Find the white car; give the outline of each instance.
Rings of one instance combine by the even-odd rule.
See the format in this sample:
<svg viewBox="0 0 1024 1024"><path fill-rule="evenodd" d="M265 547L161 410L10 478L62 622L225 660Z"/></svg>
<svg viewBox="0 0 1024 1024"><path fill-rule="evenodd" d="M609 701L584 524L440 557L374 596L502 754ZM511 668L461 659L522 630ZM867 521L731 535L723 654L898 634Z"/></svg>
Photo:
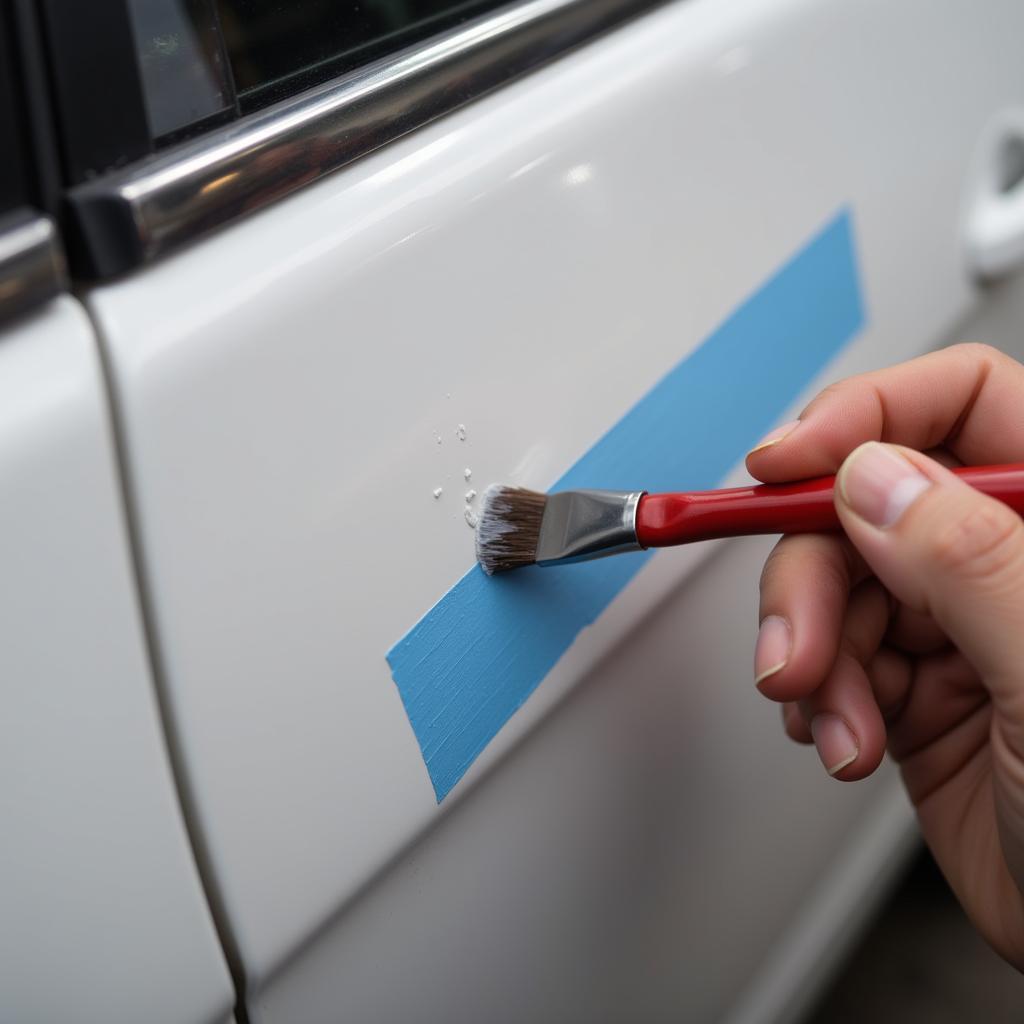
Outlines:
<svg viewBox="0 0 1024 1024"><path fill-rule="evenodd" d="M16 1022L329 1022L783 1022L805 1012L915 842L912 816L892 772L840 786L782 735L776 711L752 689L758 571L772 540L746 539L486 579L475 565L473 523L486 484L700 489L742 478L745 451L831 379L894 362L967 333L1019 353L1024 287L1012 274L1024 257L1024 6L1016 0L482 0L304 0L20 0L2 9L0 165L0 1020Z"/></svg>

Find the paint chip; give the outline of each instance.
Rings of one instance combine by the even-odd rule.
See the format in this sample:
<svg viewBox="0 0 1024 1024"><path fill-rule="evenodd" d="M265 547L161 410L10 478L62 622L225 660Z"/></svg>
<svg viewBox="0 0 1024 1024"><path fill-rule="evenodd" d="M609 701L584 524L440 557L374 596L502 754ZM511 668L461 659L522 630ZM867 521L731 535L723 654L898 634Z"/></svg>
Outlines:
<svg viewBox="0 0 1024 1024"><path fill-rule="evenodd" d="M440 499L443 493L443 488L438 487L433 490L433 496L435 500Z"/></svg>
<svg viewBox="0 0 1024 1024"><path fill-rule="evenodd" d="M471 528L475 529L478 523L478 518L472 508L467 505L464 511L465 519L467 523Z"/></svg>
<svg viewBox="0 0 1024 1024"><path fill-rule="evenodd" d="M468 467L464 469L463 475L466 481L470 480L472 476L472 470Z"/></svg>
<svg viewBox="0 0 1024 1024"><path fill-rule="evenodd" d="M465 425L460 423L457 428L455 433L457 438L461 441L466 441L467 431Z"/></svg>
<svg viewBox="0 0 1024 1024"><path fill-rule="evenodd" d="M465 500L467 504L473 501L477 495L477 491L475 489L471 489L465 493Z"/></svg>

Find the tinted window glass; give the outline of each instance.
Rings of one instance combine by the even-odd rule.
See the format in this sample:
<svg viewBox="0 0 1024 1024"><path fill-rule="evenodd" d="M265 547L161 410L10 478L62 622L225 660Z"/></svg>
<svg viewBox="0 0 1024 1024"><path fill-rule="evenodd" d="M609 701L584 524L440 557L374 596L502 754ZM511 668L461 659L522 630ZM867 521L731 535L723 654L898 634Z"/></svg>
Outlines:
<svg viewBox="0 0 1024 1024"><path fill-rule="evenodd" d="M236 85L243 109L252 109L339 74L495 8L508 5L506 0L306 0L216 0Z"/></svg>
<svg viewBox="0 0 1024 1024"><path fill-rule="evenodd" d="M27 198L27 180L20 120L18 116L12 62L11 41L0 10L0 155L0 215L24 203Z"/></svg>
<svg viewBox="0 0 1024 1024"><path fill-rule="evenodd" d="M148 154L152 150L126 0L33 0L41 15L47 47L52 98L55 108L65 182L82 183L113 167L121 167Z"/></svg>
<svg viewBox="0 0 1024 1024"><path fill-rule="evenodd" d="M188 127L234 112L234 100L227 63L222 51L212 0L130 0L131 17L150 133L157 140Z"/></svg>

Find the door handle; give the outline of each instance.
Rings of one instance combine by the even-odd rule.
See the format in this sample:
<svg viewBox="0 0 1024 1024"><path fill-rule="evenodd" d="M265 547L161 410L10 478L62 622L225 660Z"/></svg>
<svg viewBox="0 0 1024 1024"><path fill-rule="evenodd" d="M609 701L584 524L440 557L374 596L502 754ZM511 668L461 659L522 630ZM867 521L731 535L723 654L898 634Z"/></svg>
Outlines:
<svg viewBox="0 0 1024 1024"><path fill-rule="evenodd" d="M970 204L965 233L968 263L975 275L986 281L1003 276L1024 265L1024 112L1003 114L991 127L982 149L973 198Z"/></svg>

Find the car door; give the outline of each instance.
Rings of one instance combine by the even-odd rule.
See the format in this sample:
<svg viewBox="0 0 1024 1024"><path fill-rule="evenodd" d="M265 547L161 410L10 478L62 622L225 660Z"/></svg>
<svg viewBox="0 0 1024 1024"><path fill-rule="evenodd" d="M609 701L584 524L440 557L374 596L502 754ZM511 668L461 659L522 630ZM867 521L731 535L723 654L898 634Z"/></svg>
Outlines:
<svg viewBox="0 0 1024 1024"><path fill-rule="evenodd" d="M513 4L274 5L242 2L166 7L176 24L154 23L145 4L128 5L144 116L138 158L110 168L89 160L66 194L80 275L107 363L167 726L242 999L251 1021L777 1020L794 1013L878 894L913 830L892 776L840 790L780 737L775 713L750 691L756 576L769 542L749 540L486 581L474 566L473 526L483 485L708 488L737 477L745 451L830 379L907 357L947 340L964 318L996 300L982 280L1012 271L1020 175L1012 172L1024 78L1017 52L1024 12L1013 0L825 0L533 1ZM161 87L190 72L195 102L169 111Z"/></svg>
<svg viewBox="0 0 1024 1024"><path fill-rule="evenodd" d="M0 1019L22 1022L147 1020L201 1024L233 1020L234 990L201 882L172 772L152 676L132 561L99 348L88 314L69 291L58 228L49 213L45 146L27 109L13 29L6 8L0 11L0 365L0 817Z"/></svg>

